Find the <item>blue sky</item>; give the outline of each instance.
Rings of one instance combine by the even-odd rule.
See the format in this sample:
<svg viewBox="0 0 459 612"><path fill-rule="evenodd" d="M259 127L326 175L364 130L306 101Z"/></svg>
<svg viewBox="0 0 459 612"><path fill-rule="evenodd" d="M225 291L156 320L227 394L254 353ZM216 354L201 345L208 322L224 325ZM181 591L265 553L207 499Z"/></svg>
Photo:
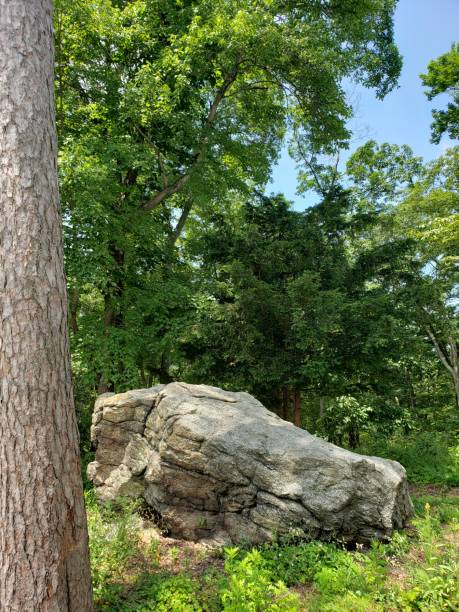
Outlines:
<svg viewBox="0 0 459 612"><path fill-rule="evenodd" d="M350 149L350 153L370 138L380 142L388 142L398 144L409 144L416 154L428 159L436 158L450 143L445 137L438 146L430 143L431 110L442 106L442 100L438 99L428 102L418 74L425 72L429 61L448 51L452 43L459 40L459 0L400 0L395 15L395 38L403 59L403 66L398 88L391 93L382 101L376 99L373 91L359 87L352 95L351 101L355 109L355 117L350 124L354 134ZM272 182L267 186L267 191L282 192L295 203L295 209L302 210L317 199L312 195L296 196L296 171L295 164L284 150L278 165L273 169Z"/></svg>

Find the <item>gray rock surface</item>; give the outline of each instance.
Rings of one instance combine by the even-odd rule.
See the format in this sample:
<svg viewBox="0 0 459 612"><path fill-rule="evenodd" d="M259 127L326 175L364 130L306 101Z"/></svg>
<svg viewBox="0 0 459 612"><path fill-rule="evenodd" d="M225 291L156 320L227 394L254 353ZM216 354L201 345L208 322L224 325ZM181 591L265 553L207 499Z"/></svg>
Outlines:
<svg viewBox="0 0 459 612"><path fill-rule="evenodd" d="M120 496L141 497L160 515L173 536L194 540L207 539L225 542L262 542L282 533L294 532L301 536L325 539L337 537L352 541L363 541L390 536L393 530L404 526L412 511L404 468L397 462L355 454L328 443L280 419L247 393L231 393L209 386L173 383L148 389L100 396L96 402L91 433L96 450L96 460L88 466L88 475L95 485L98 498L104 502Z"/></svg>

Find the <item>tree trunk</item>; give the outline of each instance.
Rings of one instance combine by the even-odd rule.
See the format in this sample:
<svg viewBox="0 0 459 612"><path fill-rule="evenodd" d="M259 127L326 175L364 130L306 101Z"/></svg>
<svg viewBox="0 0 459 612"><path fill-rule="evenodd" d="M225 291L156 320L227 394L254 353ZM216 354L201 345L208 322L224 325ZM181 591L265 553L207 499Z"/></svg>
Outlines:
<svg viewBox="0 0 459 612"><path fill-rule="evenodd" d="M356 449L359 446L360 442L360 433L357 427L356 426L352 426L348 432L348 437L349 445L352 450Z"/></svg>
<svg viewBox="0 0 459 612"><path fill-rule="evenodd" d="M456 402L456 405L459 409L459 349L458 344L455 339L451 336L448 337L448 341L442 345L431 327L427 327L427 333L433 344L436 352L442 364L451 377L454 385Z"/></svg>
<svg viewBox="0 0 459 612"><path fill-rule="evenodd" d="M320 396L319 401L319 418L322 420L324 418L325 414L325 410L326 406L325 402L325 398L324 396Z"/></svg>
<svg viewBox="0 0 459 612"><path fill-rule="evenodd" d="M174 248L184 229L185 225L190 213L193 206L193 199L189 195L185 201L179 218L177 222L175 227L171 232L169 236L169 242L172 248Z"/></svg>
<svg viewBox="0 0 459 612"><path fill-rule="evenodd" d="M103 363L105 366L98 375L97 392L101 394L115 391L115 379L112 368L114 366L110 343L113 341L110 337L112 329L116 328L120 329L124 323L122 307L123 308L122 300L125 288L124 275L124 264L125 256L123 251L113 243L109 245L109 251L113 259L114 265L115 273L112 272L112 281L113 286L106 290L103 295L104 299L103 324L105 336L108 340L103 351ZM123 380L123 375L125 368L122 359L118 357L118 362L115 366L118 368L118 380ZM123 354L121 350L116 350L117 355Z"/></svg>
<svg viewBox="0 0 459 612"><path fill-rule="evenodd" d="M452 365L452 376L454 384L456 399L456 405L459 409L459 348L457 342L452 338L450 338L450 361Z"/></svg>
<svg viewBox="0 0 459 612"><path fill-rule="evenodd" d="M167 360L165 356L164 352L162 352L160 366L158 371L158 375L160 384L169 384L174 380L172 376L170 376L168 366Z"/></svg>
<svg viewBox="0 0 459 612"><path fill-rule="evenodd" d="M80 307L80 296L79 291L77 287L73 287L70 291L69 302L70 327L74 335L78 334L79 329L78 322L78 315Z"/></svg>
<svg viewBox="0 0 459 612"><path fill-rule="evenodd" d="M282 419L288 421L289 419L289 392L287 387L283 387L282 390Z"/></svg>
<svg viewBox="0 0 459 612"><path fill-rule="evenodd" d="M409 403L412 415L414 415L416 410L416 397L415 392L413 387L411 375L407 368L406 370L405 368L405 374L408 392L408 395Z"/></svg>
<svg viewBox="0 0 459 612"><path fill-rule="evenodd" d="M72 394L67 322L67 300L63 267L62 235L57 184L52 41L52 0L0 0L0 209L2 213L0 230L0 611L85 612L92 609L86 519L83 501L77 430Z"/></svg>
<svg viewBox="0 0 459 612"><path fill-rule="evenodd" d="M297 390L296 389L293 393L294 407L294 422L295 426L300 427L301 427L301 392Z"/></svg>

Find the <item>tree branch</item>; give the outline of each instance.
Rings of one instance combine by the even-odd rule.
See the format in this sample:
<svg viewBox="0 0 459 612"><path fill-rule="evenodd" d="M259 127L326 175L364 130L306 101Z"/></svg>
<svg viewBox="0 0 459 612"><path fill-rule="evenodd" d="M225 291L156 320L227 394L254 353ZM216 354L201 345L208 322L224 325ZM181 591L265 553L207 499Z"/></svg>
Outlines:
<svg viewBox="0 0 459 612"><path fill-rule="evenodd" d="M432 330L428 326L426 329L428 335L432 342L434 346L438 356L446 369L454 379L454 370L452 366L449 362L447 357L441 348L439 343Z"/></svg>
<svg viewBox="0 0 459 612"><path fill-rule="evenodd" d="M171 246L175 246L176 243L182 232L193 205L193 201L191 197L188 197L183 208L179 219L175 227L170 235L170 240Z"/></svg>
<svg viewBox="0 0 459 612"><path fill-rule="evenodd" d="M459 370L458 355L458 347L457 343L453 337L449 335L448 339L450 347L450 359L453 369L456 373L457 374Z"/></svg>
<svg viewBox="0 0 459 612"><path fill-rule="evenodd" d="M159 206L166 198L182 189L190 179L192 171L200 164L204 156L209 140L208 131L212 126L215 121L219 107L226 94L237 77L239 65L227 76L219 90L218 90L212 103L205 121L203 125L203 130L204 136L200 146L187 172L178 177L175 182L159 191L147 202L143 206L143 210L151 210Z"/></svg>
<svg viewBox="0 0 459 612"><path fill-rule="evenodd" d="M154 197L150 199L147 203L143 205L143 210L151 210L157 207L168 197L181 190L186 184L189 180L191 175L188 173L179 177L173 184L168 186L156 193Z"/></svg>
<svg viewBox="0 0 459 612"><path fill-rule="evenodd" d="M163 189L169 188L169 183L165 166L163 158L163 155L157 145L151 140L148 137L138 126L135 126L140 135L153 150L157 157L158 162L160 169L162 180L162 185Z"/></svg>

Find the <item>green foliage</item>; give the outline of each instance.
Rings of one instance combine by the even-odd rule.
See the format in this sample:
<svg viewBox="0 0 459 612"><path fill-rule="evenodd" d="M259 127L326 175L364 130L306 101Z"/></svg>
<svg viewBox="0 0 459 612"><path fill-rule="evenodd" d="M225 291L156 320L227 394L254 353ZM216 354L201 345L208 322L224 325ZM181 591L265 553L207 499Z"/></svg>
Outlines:
<svg viewBox="0 0 459 612"><path fill-rule="evenodd" d="M359 433L368 427L369 421L372 411L372 407L362 402L351 396L339 396L329 403L321 419L319 426L326 436L330 441L342 444L344 433L348 436L350 445L355 448L359 440Z"/></svg>
<svg viewBox="0 0 459 612"><path fill-rule="evenodd" d="M255 548L239 559L239 548L230 548L226 550L225 570L228 576L228 583L221 593L222 609L226 612L249 612L274 611L296 612L299 608L298 598L293 594L288 592L287 588L281 580L274 580L273 576L266 566L262 554Z"/></svg>
<svg viewBox="0 0 459 612"><path fill-rule="evenodd" d="M296 544L280 543L272 545L265 545L261 552L267 566L277 576L290 586L297 584L313 584L320 594L312 603L311 609L324 610L344 610L343 605L352 604L356 610L380 610L380 605L373 599L383 592L387 567L386 557L390 549L380 544L374 544L369 552L365 554L359 552L351 553L333 544L326 544L318 542Z"/></svg>
<svg viewBox="0 0 459 612"><path fill-rule="evenodd" d="M459 147L450 147L439 157L425 166L421 179L416 182L401 203L397 215L397 219L403 230L410 236L418 241L418 247L426 260L442 258L439 271L451 273L457 253L458 241L458 232L457 209L459 194Z"/></svg>
<svg viewBox="0 0 459 612"><path fill-rule="evenodd" d="M121 502L114 506L99 507L90 493L87 500L96 609L108 612L195 611L261 612L265 610L298 612L302 610L340 612L348 610L382 612L386 610L421 611L456 610L459 604L457 538L459 526L459 499L454 496L425 495L414 498L416 516L411 531L394 533L390 543L372 542L368 548L358 544L356 551L349 551L337 544L317 542L303 542L287 538L250 550L230 548L224 550L225 566L214 566L201 574L177 558L174 563L174 574L161 566L171 556L161 553L156 539L152 547L144 545L139 535L140 524L132 504ZM198 560L209 562L214 552L205 549Z"/></svg>
<svg viewBox="0 0 459 612"><path fill-rule="evenodd" d="M359 552L350 553L334 544L327 544L318 542L296 544L280 543L265 545L261 552L267 566L272 572L289 586L297 584L314 584L321 594L313 605L312 609L342 610L343 601L352 601L358 609L366 609L363 604L370 602L373 596L377 595L383 590L386 575L387 553L393 554L396 546L393 542L386 546L375 543L365 555ZM374 601L375 609L380 609ZM401 549L400 542L397 549Z"/></svg>
<svg viewBox="0 0 459 612"><path fill-rule="evenodd" d="M363 205L371 210L377 209L389 205L394 205L414 184L417 179L423 176L425 171L422 162L422 158L414 156L413 152L410 147L406 145L400 146L387 143L378 144L374 140L370 140L355 151L348 160L346 166L347 177L351 178L360 200L359 206Z"/></svg>
<svg viewBox="0 0 459 612"><path fill-rule="evenodd" d="M330 567L334 565L341 554L346 554L331 544L327 544L320 542L314 542L298 544L291 544L282 541L279 543L267 544L260 550L266 567L270 572L281 580L289 587L296 584L311 583L317 571L317 568L321 566Z"/></svg>
<svg viewBox="0 0 459 612"><path fill-rule="evenodd" d="M86 502L88 513L88 525L90 544L90 556L95 600L108 607L118 601L121 589L118 582L127 567L137 553L138 533L138 522L134 513L134 504L127 502L120 502L122 506L116 508L112 506L102 507L96 503L93 492L91 491L86 494Z"/></svg>
<svg viewBox="0 0 459 612"><path fill-rule="evenodd" d="M424 86L428 88L426 95L430 101L439 94L448 93L452 98L452 102L448 103L446 110L434 110L432 114L434 120L431 126L432 130L432 142L439 143L444 133L448 134L450 138L459 138L459 132L459 43L452 44L451 50L429 63L427 73L420 75Z"/></svg>
<svg viewBox="0 0 459 612"><path fill-rule="evenodd" d="M388 561L389 555L398 557L397 565L408 554L410 545L405 537L397 536L388 545L374 544L368 554L357 553L352 556L345 552L332 567L322 567L317 573L314 579L321 593L313 604L313 609L334 611L338 612L346 609L372 611L380 611L388 609L415 610L453 610L458 604L458 568L456 551L450 544L443 540L435 520L430 513L429 504L424 507L425 515L415 521L418 540L416 555L421 555L424 560L405 561L405 570L408 575L404 585L387 583Z"/></svg>
<svg viewBox="0 0 459 612"><path fill-rule="evenodd" d="M336 567L322 567L316 574L314 579L319 589L324 597L334 596L346 591L350 591L356 595L360 595L365 592L371 590L371 584L367 581L369 576L361 566L351 558L346 555Z"/></svg>
<svg viewBox="0 0 459 612"><path fill-rule="evenodd" d="M318 2L166 1L58 0L55 13L57 114L60 146L60 184L64 222L72 352L78 413L84 452L89 452L90 409L96 393L154 384L180 378L252 391L271 408L279 410L283 391L321 398L327 407L321 423L305 414L314 430L356 446L360 430L370 425L385 433L407 424L416 412L416 387L430 359L425 333L434 335L440 350L455 354L457 330L454 289L457 285L457 153L453 150L427 167L408 147L368 142L352 156L346 168L351 190L341 188L347 179L321 161L320 154L345 146L350 109L341 86L344 77L353 77L382 96L395 86L401 61L393 42L393 0L328 3L326 9ZM294 212L282 196L260 197L288 130L294 138L297 161L304 163L305 149L311 158L302 186L320 190L321 204L303 214ZM437 275L424 274L433 264ZM441 380L434 398L445 388Z"/></svg>
<svg viewBox="0 0 459 612"><path fill-rule="evenodd" d="M282 197L259 197L225 214L215 215L202 233L197 234L189 247L201 257L203 298L198 302L198 324L192 328L183 348L184 353L194 364L189 376L199 382L212 380L216 384L251 390L274 410L279 409L280 388L306 389L322 396L351 395L371 386L382 369L393 369L392 364L401 358L404 339L403 321L397 311L398 294L393 288L398 275L399 260L405 257L405 247L401 245L362 249L356 258L347 250L347 243L358 229L372 223L352 211L352 200L344 190L336 188L321 204L304 213L293 212Z"/></svg>
<svg viewBox="0 0 459 612"><path fill-rule="evenodd" d="M436 522L438 527L441 525L450 524L455 525L459 524L459 497L448 496L447 490L441 497L430 495L414 496L413 501L417 516L424 517L430 512L429 520L431 524Z"/></svg>
<svg viewBox="0 0 459 612"><path fill-rule="evenodd" d="M391 593L388 598L394 600L404 609L417 609L429 611L440 610L456 610L459 604L459 565L457 553L451 545L441 539L437 521L432 515L430 506L427 502L424 507L424 516L419 518L415 521L421 549L425 560L422 564L414 564L410 569L409 585L398 592Z"/></svg>
<svg viewBox="0 0 459 612"><path fill-rule="evenodd" d="M380 456L398 461L405 467L410 481L420 483L434 483L457 486L459 481L458 445L452 443L450 438L444 434L436 432L417 432L410 436L402 436L387 440L378 439L374 436L369 437L359 450L363 453Z"/></svg>
<svg viewBox="0 0 459 612"><path fill-rule="evenodd" d="M136 0L117 2L110 0L57 0L55 10L56 86L62 197L74 367L78 387L84 389L81 413L94 391L117 390L169 380L181 370L183 360L176 341L193 322L193 273L180 245L185 223L198 214L204 221L234 194L248 194L265 186L273 161L277 158L287 126L294 124L319 151L347 138L345 122L351 113L340 82L350 75L382 96L393 88L400 71L400 58L393 41L392 19L394 0L371 0L349 10L334 2L324 12L315 2L201 1Z"/></svg>
<svg viewBox="0 0 459 612"><path fill-rule="evenodd" d="M304 286L309 285L308 315L319 313L326 302L333 297L324 285L327 281L321 279L320 270L332 271L326 266L325 258L337 262L339 247L335 251L326 243L325 230L306 220L303 215L291 211L288 204L281 196L270 198L260 196L228 215L215 215L203 234L197 236L190 248L202 254L202 291L209 296L199 304L199 327L194 328L186 347L189 355L204 355L205 362L200 360L195 363L196 378L209 378L220 383L254 390L271 404L277 387L297 384L302 377L298 371L301 366L301 347L294 346L298 337L312 353L319 342L312 329L307 338L300 328L300 304L296 304L304 295ZM332 307L323 316L323 326L332 327ZM315 365L305 365L312 376ZM323 364L324 357L317 354L317 360ZM322 333L320 320L317 332ZM302 316L306 320L304 308Z"/></svg>
<svg viewBox="0 0 459 612"><path fill-rule="evenodd" d="M430 342L442 366L453 381L457 404L459 400L459 380L456 374L458 349L457 304L458 273L457 260L459 230L457 210L459 193L457 180L459 163L458 147L452 147L436 160L428 164L423 164L421 158L416 158L408 147L400 147L385 143L378 146L374 141L370 141L351 156L347 166L349 175L354 183L353 191L367 210L381 209L383 223L378 224L379 235L370 238L383 246L389 235L393 241L394 232L407 246L404 259L397 260L397 276L392 275L391 283L396 279L399 295L397 308L411 328L406 330Z"/></svg>
<svg viewBox="0 0 459 612"><path fill-rule="evenodd" d="M342 612L346 611L359 612L384 612L384 607L379 603L372 600L371 596L359 595L352 592L349 592L343 595L338 595L331 601L326 602L321 599L314 610L325 612Z"/></svg>
<svg viewBox="0 0 459 612"><path fill-rule="evenodd" d="M176 575L170 575L166 573L159 573L155 574L142 574L138 576L135 584L126 591L119 584L117 595L110 603L106 599L98 602L98 609L114 611L122 610L128 612L148 612L156 610L163 612L201 612L203 608L200 602L200 587L199 582L184 574Z"/></svg>
<svg viewBox="0 0 459 612"><path fill-rule="evenodd" d="M386 555L392 557L396 559L402 557L408 553L411 546L411 542L407 533L402 531L395 531L390 540L384 547L384 551Z"/></svg>
<svg viewBox="0 0 459 612"><path fill-rule="evenodd" d="M162 580L158 580L154 590L152 588L148 594L149 602L147 606L142 606L138 608L139 612L148 612L154 610L160 612L199 612L203 611L198 599L199 591L199 587L197 583L190 578L183 576L174 576Z"/></svg>

